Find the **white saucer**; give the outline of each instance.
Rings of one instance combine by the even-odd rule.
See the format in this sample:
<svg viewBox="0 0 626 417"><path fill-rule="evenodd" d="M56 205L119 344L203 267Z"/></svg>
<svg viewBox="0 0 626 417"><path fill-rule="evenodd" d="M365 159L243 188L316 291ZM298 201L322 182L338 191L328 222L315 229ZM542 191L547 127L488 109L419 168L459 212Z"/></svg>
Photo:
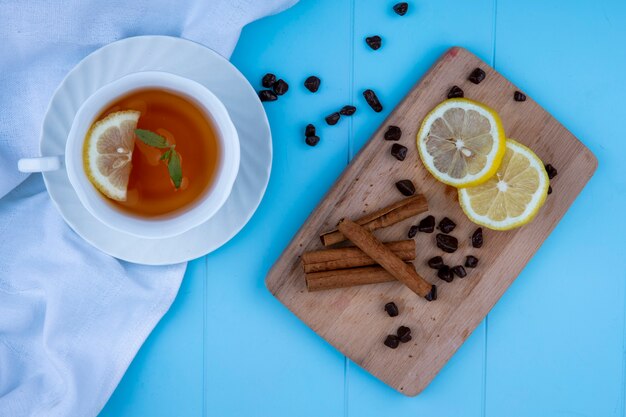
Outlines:
<svg viewBox="0 0 626 417"><path fill-rule="evenodd" d="M183 39L164 36L140 36L114 42L94 52L81 61L66 77L53 96L43 123L40 147L41 156L63 155L67 137L75 114L84 100L100 87L116 79L133 72L151 70L165 71L194 80L208 87L225 105L238 132L241 146L241 165L231 195L215 216L203 224L180 235L164 239L151 239L139 238L110 228L98 221L82 206L69 181L65 169L43 173L44 180L51 197L63 217L76 233L98 249L119 259L142 264L157 265L178 263L202 256L216 249L234 237L250 219L261 201L269 180L272 158L271 133L265 112L253 88L244 77L229 61L202 45Z"/></svg>

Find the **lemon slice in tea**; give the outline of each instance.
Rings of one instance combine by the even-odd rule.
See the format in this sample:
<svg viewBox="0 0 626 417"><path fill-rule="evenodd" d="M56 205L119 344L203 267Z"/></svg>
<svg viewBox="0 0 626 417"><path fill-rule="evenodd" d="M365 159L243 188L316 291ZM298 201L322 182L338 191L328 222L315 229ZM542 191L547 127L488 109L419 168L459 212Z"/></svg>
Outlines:
<svg viewBox="0 0 626 417"><path fill-rule="evenodd" d="M506 140L506 149L503 160L495 175L484 183L477 186L458 189L459 201L463 210L473 222L495 230L509 230L523 225L531 221L545 201L549 185L549 180L542 161L528 148L511 139Z"/></svg>
<svg viewBox="0 0 626 417"><path fill-rule="evenodd" d="M462 187L480 184L490 178L496 171L501 162L505 147L505 135L501 121L497 113L483 104L463 98L445 100L433 109L425 118L417 136L417 145L420 157L428 171L440 181L455 187Z"/></svg>
<svg viewBox="0 0 626 417"><path fill-rule="evenodd" d="M132 167L132 158L135 142L135 130L141 112L129 110L112 113L95 123L87 133L83 149L83 160L85 172L92 183L100 192L112 199L119 201L126 201L128 181Z"/></svg>

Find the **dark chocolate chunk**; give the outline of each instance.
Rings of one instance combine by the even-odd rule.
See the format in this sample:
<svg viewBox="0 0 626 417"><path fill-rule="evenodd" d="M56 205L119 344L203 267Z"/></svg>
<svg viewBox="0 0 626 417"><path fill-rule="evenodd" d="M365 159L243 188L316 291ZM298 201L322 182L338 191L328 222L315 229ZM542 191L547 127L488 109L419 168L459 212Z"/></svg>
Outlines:
<svg viewBox="0 0 626 417"><path fill-rule="evenodd" d="M310 92L314 93L318 91L321 81L318 77L314 76L310 76L305 80L304 84L305 88L307 88Z"/></svg>
<svg viewBox="0 0 626 417"><path fill-rule="evenodd" d="M318 143L320 139L318 136L307 136L305 139L306 144L310 146L316 146Z"/></svg>
<svg viewBox="0 0 626 417"><path fill-rule="evenodd" d="M443 260L441 256L436 256L428 260L428 265L430 268L437 269L437 270L441 268L444 265Z"/></svg>
<svg viewBox="0 0 626 417"><path fill-rule="evenodd" d="M401 138L402 134L402 133L401 129L397 126L392 125L388 126L387 130L384 134L384 139L386 140L393 141L397 141Z"/></svg>
<svg viewBox="0 0 626 417"><path fill-rule="evenodd" d="M391 155L393 156L400 161L403 161L406 157L408 151L407 147L404 146L399 144L394 143L391 148Z"/></svg>
<svg viewBox="0 0 626 417"><path fill-rule="evenodd" d="M408 327L404 326L400 326L397 331L397 335L400 342L405 343L409 342L412 339L411 334L411 329Z"/></svg>
<svg viewBox="0 0 626 417"><path fill-rule="evenodd" d="M401 16L404 16L408 10L408 3L404 2L402 2L395 4L393 7L394 12Z"/></svg>
<svg viewBox="0 0 626 417"><path fill-rule="evenodd" d="M364 96L369 106L376 112L381 112L383 109L383 107L376 95L374 91L370 89L368 89L363 92L363 96Z"/></svg>
<svg viewBox="0 0 626 417"><path fill-rule="evenodd" d="M376 36L367 37L365 40L368 45L371 49L376 50L380 48L382 43L382 40L380 36L374 35Z"/></svg>
<svg viewBox="0 0 626 417"><path fill-rule="evenodd" d="M439 223L437 228L443 232L443 233L447 234L453 231L457 224L450 219L446 217L444 217Z"/></svg>
<svg viewBox="0 0 626 417"><path fill-rule="evenodd" d="M262 86L266 88L271 88L274 84L276 81L276 77L275 75L271 73L268 73L264 75L262 79Z"/></svg>
<svg viewBox="0 0 626 417"><path fill-rule="evenodd" d="M480 68L475 68L472 72L468 78L469 81L475 84L479 84L485 79L486 75L484 71Z"/></svg>
<svg viewBox="0 0 626 417"><path fill-rule="evenodd" d="M464 97L464 93L462 89L459 87L455 85L449 91L447 95L447 96L449 99L454 98L462 98Z"/></svg>
<svg viewBox="0 0 626 417"><path fill-rule="evenodd" d="M422 219L418 225L418 230L421 232L427 233L431 233L434 231L435 225L435 220L434 216L430 215Z"/></svg>
<svg viewBox="0 0 626 417"><path fill-rule="evenodd" d="M343 107L342 108L339 112L340 114L345 116L349 116L353 115L356 111L356 107L355 106L347 105Z"/></svg>
<svg viewBox="0 0 626 417"><path fill-rule="evenodd" d="M305 129L305 137L314 136L316 133L316 129L314 125L312 124L308 124Z"/></svg>
<svg viewBox="0 0 626 417"><path fill-rule="evenodd" d="M430 292L424 297L427 301L433 301L437 299L437 289L436 285L432 285L431 288Z"/></svg>
<svg viewBox="0 0 626 417"><path fill-rule="evenodd" d="M471 268L476 268L479 260L474 256L470 255L466 257L465 266Z"/></svg>
<svg viewBox="0 0 626 417"><path fill-rule="evenodd" d="M388 314L389 316L394 317L398 316L399 312L399 310L395 303L394 302L390 302L386 304L385 303L384 309Z"/></svg>
<svg viewBox="0 0 626 417"><path fill-rule="evenodd" d="M522 102L526 100L526 95L519 91L515 91L514 94L514 100L520 102Z"/></svg>
<svg viewBox="0 0 626 417"><path fill-rule="evenodd" d="M467 273L465 269L462 265L458 265L450 269L454 274L460 278L463 278L467 276Z"/></svg>
<svg viewBox="0 0 626 417"><path fill-rule="evenodd" d="M555 168L550 164L544 165L549 179L552 179L558 175L556 168Z"/></svg>
<svg viewBox="0 0 626 417"><path fill-rule="evenodd" d="M454 277L451 269L447 265L443 265L438 269L437 276L441 279L449 283L453 281Z"/></svg>
<svg viewBox="0 0 626 417"><path fill-rule="evenodd" d="M329 125L336 125L340 118L340 114L338 112L334 112L325 118L326 123Z"/></svg>
<svg viewBox="0 0 626 417"><path fill-rule="evenodd" d="M407 179L396 182L396 184L395 184L398 190L404 195L408 197L414 195L415 191L415 187L411 181Z"/></svg>
<svg viewBox="0 0 626 417"><path fill-rule="evenodd" d="M261 90L259 93L259 97L262 102L274 101L278 98L276 94L271 90Z"/></svg>
<svg viewBox="0 0 626 417"><path fill-rule="evenodd" d="M275 94L279 96L284 94L288 91L289 87L287 83L284 80L280 79L273 84L272 88Z"/></svg>
<svg viewBox="0 0 626 417"><path fill-rule="evenodd" d="M414 226L411 226L408 232L408 238L411 239L415 237L418 231L418 226L416 225L412 225Z"/></svg>
<svg viewBox="0 0 626 417"><path fill-rule="evenodd" d="M481 248L483 244L483 235L482 228L478 227L474 232L471 237L471 242L473 247L476 248Z"/></svg>
<svg viewBox="0 0 626 417"><path fill-rule="evenodd" d="M552 192L552 187L549 185L547 193L547 195L550 195Z"/></svg>
<svg viewBox="0 0 626 417"><path fill-rule="evenodd" d="M384 343L387 347L394 349L396 349L398 347L400 342L398 337L395 335L388 335L385 340Z"/></svg>
<svg viewBox="0 0 626 417"><path fill-rule="evenodd" d="M458 240L454 237L450 235L446 235L440 233L436 235L436 243L439 248L445 252L450 253L454 253L458 248Z"/></svg>

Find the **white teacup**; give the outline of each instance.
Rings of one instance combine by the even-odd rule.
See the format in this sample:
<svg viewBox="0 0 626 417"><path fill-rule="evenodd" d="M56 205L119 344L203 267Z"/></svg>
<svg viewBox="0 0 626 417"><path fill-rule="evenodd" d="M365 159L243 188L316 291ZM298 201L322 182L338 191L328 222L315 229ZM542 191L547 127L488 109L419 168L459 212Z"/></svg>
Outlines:
<svg viewBox="0 0 626 417"><path fill-rule="evenodd" d="M147 71L130 74L108 84L99 89L84 102L76 114L66 143L64 156L49 156L21 159L18 163L18 169L23 172L41 172L61 169L64 165L71 184L83 206L96 218L110 227L136 236L148 238L165 238L184 233L210 219L223 205L230 194L239 169L240 159L240 148L238 134L226 109L219 99L204 86L196 82L170 73L154 71ZM152 219L136 217L114 207L90 182L83 168L82 153L86 133L97 117L107 106L118 98L131 92L147 88L158 88L179 94L195 102L215 127L220 153L215 176L212 183L198 199L183 211L178 211L171 215Z"/></svg>

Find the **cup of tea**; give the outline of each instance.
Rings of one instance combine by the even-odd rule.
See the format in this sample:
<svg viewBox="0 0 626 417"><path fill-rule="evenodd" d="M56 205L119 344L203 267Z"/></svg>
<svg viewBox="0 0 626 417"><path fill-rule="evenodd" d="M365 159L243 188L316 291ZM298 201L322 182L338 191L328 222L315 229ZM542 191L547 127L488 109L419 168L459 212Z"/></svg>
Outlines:
<svg viewBox="0 0 626 417"><path fill-rule="evenodd" d="M66 170L69 180L81 203L93 216L111 228L144 238L164 238L181 234L209 220L224 204L231 192L239 169L240 149L238 134L225 107L217 97L202 85L192 80L165 72L148 71L129 74L100 88L83 103L75 115L66 143L64 155L20 159L18 169L23 172L41 172L62 169Z"/></svg>

